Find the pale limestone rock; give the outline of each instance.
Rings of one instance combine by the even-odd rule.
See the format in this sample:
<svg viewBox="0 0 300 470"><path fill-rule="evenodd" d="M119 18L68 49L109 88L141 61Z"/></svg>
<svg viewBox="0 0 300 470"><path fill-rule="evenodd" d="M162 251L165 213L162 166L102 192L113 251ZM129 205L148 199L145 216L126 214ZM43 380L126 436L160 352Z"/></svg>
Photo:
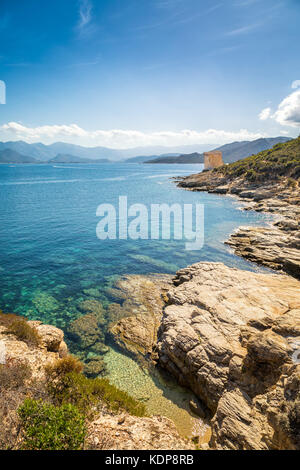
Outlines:
<svg viewBox="0 0 300 470"><path fill-rule="evenodd" d="M179 435L173 422L167 418L158 416L139 418L125 414L121 416L108 414L99 417L89 425L88 432L88 437L86 443L86 448L112 450L180 450L193 449L193 444Z"/></svg>
<svg viewBox="0 0 300 470"><path fill-rule="evenodd" d="M34 327L38 333L41 339L42 343L47 350L53 352L58 352L64 337L63 331L53 326L49 325L45 325L40 322L33 321L29 321L28 324Z"/></svg>
<svg viewBox="0 0 300 470"><path fill-rule="evenodd" d="M239 449L297 448L296 437L292 439L280 420L271 419L274 413L280 415L283 405L288 407L300 397L300 389L294 386L293 391L289 392L293 374L298 378L300 367L292 361L292 342L300 341L299 328L300 282L285 275L260 274L229 268L221 263L198 263L178 272L174 280L174 287L167 293L168 299L158 336L159 363L176 376L180 383L190 387L214 413L211 446L215 448Z"/></svg>

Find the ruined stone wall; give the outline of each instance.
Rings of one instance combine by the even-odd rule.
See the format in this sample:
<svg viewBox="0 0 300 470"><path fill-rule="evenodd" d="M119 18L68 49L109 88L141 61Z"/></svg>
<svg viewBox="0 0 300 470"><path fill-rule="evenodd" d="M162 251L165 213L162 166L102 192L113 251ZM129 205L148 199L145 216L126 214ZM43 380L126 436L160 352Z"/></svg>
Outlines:
<svg viewBox="0 0 300 470"><path fill-rule="evenodd" d="M205 152L204 155L204 161L205 169L209 169L216 168L223 165L224 163L223 164L222 152L220 151L213 151L209 152Z"/></svg>

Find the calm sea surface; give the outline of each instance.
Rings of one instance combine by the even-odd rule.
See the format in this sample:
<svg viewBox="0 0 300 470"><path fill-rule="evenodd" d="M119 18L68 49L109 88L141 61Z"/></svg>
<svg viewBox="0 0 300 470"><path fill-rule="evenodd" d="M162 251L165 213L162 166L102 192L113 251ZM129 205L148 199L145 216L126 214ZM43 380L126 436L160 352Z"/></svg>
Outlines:
<svg viewBox="0 0 300 470"><path fill-rule="evenodd" d="M131 164L71 165L0 165L0 309L6 312L13 312L64 328L66 324L81 315L77 305L85 298L84 290L97 289L100 301L106 308L109 302L104 292L121 274L174 273L178 269L199 261L221 261L230 266L253 270L258 268L233 255L223 243L232 231L240 225L260 225L269 221L269 216L261 214L239 210L240 203L233 198L203 193L191 192L177 189L170 177L194 173L202 169L202 165L161 165ZM96 226L100 219L95 215L98 204L109 203L118 207L118 196L128 196L128 204L143 203L149 208L152 203L205 204L205 244L201 251L185 251L185 241L167 240L112 240L100 241L96 235ZM110 359L106 359L110 373L116 384L128 366L127 358L112 349ZM136 377L136 364L132 361L131 367Z"/></svg>

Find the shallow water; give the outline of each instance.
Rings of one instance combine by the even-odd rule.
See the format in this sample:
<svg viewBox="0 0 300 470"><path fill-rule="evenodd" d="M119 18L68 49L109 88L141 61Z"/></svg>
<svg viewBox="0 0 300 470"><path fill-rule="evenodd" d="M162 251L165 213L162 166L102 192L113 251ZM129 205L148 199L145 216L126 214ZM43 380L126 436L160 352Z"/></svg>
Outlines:
<svg viewBox="0 0 300 470"><path fill-rule="evenodd" d="M64 328L69 322L82 314L78 308L79 303L89 298L97 298L105 308L111 301L106 294L106 288L112 286L118 276L129 273L142 274L157 272L173 273L178 269L199 261L221 261L230 266L254 270L259 269L246 261L233 255L223 243L232 231L240 225L260 225L269 221L271 216L238 210L240 203L233 198L210 194L191 192L177 188L169 177L200 172L201 165L177 165L103 164L99 165L30 165L0 165L0 308L5 312L11 311ZM100 219L95 215L98 204L109 203L118 206L118 196L128 196L128 204L143 203L148 207L154 203L204 204L205 216L205 244L201 251L185 251L185 240L110 240L100 241L96 236L96 226ZM172 414L175 421L175 405L168 409L172 394L166 399L159 387L155 390L154 379L136 374L139 378L136 388L141 395L148 386L152 389L151 396L161 396L156 400L150 398L147 405L154 413ZM125 384L128 364L122 355L112 350L105 356L111 380L120 385ZM178 407L178 421L184 422L183 408ZM133 362L130 370L136 370ZM174 394L173 404L177 401Z"/></svg>
<svg viewBox="0 0 300 470"><path fill-rule="evenodd" d="M200 436L203 443L209 435L209 426L200 419L191 413L189 407L189 401L193 398L193 394L188 390L179 386L169 377L158 372L154 375L143 369L132 359L119 352L112 347L104 357L111 383L112 383L132 396L145 404L147 414L152 415L161 415L166 417L172 419L180 433L184 436L190 437L194 435Z"/></svg>

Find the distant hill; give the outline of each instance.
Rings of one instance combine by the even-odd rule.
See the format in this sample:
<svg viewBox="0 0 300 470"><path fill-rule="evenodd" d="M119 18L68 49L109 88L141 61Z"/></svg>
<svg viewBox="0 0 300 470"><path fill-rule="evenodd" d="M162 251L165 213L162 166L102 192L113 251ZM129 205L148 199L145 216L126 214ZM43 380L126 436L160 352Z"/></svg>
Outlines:
<svg viewBox="0 0 300 470"><path fill-rule="evenodd" d="M257 154L232 163L213 170L214 173L220 173L228 177L232 180L236 178L243 178L246 180L253 182L279 181L285 178L300 180L300 137L297 138L284 143L279 143L275 145L270 149L262 151Z"/></svg>
<svg viewBox="0 0 300 470"><path fill-rule="evenodd" d="M268 149L279 143L284 143L290 140L290 138L279 136L281 137L269 138L263 138L252 141L235 142L221 146L213 150L222 150L224 163L231 163ZM146 163L162 164L163 163L171 164L175 163L180 164L187 164L204 163L204 155L196 152L189 154L184 154L177 157L166 157L162 156L152 160L145 162Z"/></svg>
<svg viewBox="0 0 300 470"><path fill-rule="evenodd" d="M0 150L0 163L37 163L37 160L31 157L23 155L13 150L9 149L3 149L5 150Z"/></svg>
<svg viewBox="0 0 300 470"><path fill-rule="evenodd" d="M59 154L51 160L50 159L48 163L79 163L83 164L92 163L111 163L111 161L107 159L101 159L95 160L93 159L83 158L76 156L68 154Z"/></svg>
<svg viewBox="0 0 300 470"><path fill-rule="evenodd" d="M230 144L223 145L217 149L223 152L223 159L225 163L231 163L255 154L264 150L268 150L278 143L283 143L287 142L292 139L285 137L280 136L273 138L263 138L252 141L239 142L235 142Z"/></svg>
<svg viewBox="0 0 300 470"><path fill-rule="evenodd" d="M146 161L145 163L169 164L175 164L173 163L182 164L189 164L204 163L204 155L197 152L196 152L189 154L185 154L177 156L162 156L155 158L156 159Z"/></svg>
<svg viewBox="0 0 300 470"><path fill-rule="evenodd" d="M150 160L161 158L176 157L180 155L179 153L174 153L170 154L164 154L157 156L158 155L144 156L139 156L130 158L125 160L124 162L127 163L146 163Z"/></svg>

